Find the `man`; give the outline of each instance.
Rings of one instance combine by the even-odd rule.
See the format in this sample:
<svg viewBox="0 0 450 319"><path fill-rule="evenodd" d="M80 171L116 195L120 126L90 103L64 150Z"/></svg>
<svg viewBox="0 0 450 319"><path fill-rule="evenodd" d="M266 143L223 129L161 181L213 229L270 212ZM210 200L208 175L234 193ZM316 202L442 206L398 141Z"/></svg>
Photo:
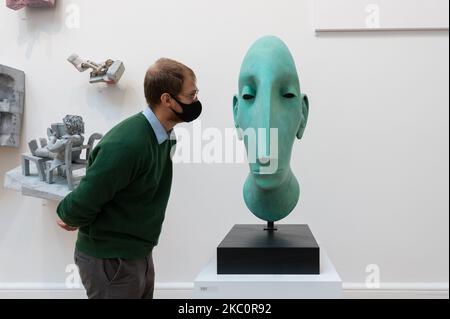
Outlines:
<svg viewBox="0 0 450 319"><path fill-rule="evenodd" d="M145 94L148 105L143 112L130 117L113 128L99 143L90 156L86 176L81 180L80 185L59 204L57 212L61 220L57 222L64 230L73 231L79 229L75 252L75 261L80 271L80 276L90 298L153 298L154 282L154 270L151 250L157 245L164 218L172 182L172 164L170 153L175 142L170 139L169 135L175 125L182 122L191 122L201 114L202 106L197 98L198 92L195 73L189 68L178 62L168 59L160 59L147 71L144 84Z"/></svg>

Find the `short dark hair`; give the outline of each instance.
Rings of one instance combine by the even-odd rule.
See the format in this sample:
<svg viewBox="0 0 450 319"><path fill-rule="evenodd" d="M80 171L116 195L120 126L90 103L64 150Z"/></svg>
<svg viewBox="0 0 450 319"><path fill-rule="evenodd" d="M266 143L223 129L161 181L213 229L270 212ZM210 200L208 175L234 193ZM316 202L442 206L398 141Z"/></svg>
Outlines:
<svg viewBox="0 0 450 319"><path fill-rule="evenodd" d="M161 58L154 63L147 71L144 82L144 86L145 96L148 104L151 106L159 105L161 101L160 102L161 94L168 93L174 96L178 96L181 93L184 80L186 75L191 75L195 79L195 73L190 68L183 64L174 60L166 58Z"/></svg>

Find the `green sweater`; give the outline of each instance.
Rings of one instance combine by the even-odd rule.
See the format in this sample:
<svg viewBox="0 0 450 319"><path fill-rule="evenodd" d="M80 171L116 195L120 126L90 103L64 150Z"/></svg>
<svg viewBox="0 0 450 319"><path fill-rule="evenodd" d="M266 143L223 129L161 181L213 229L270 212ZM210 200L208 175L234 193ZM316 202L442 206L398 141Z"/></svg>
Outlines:
<svg viewBox="0 0 450 319"><path fill-rule="evenodd" d="M123 121L106 134L90 155L86 175L81 181L78 187L58 205L57 214L67 225L79 228L77 247L81 252L97 258L112 258L135 259L147 256L157 244L161 231L172 183L172 164L170 153L175 141L169 139L159 145L152 127L144 115L140 113Z"/></svg>

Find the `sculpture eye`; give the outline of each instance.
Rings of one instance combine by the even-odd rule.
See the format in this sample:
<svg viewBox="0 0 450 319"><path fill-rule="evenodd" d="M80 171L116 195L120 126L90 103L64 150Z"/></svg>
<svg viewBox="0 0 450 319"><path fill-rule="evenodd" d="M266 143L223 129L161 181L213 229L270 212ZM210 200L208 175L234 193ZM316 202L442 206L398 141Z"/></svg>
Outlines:
<svg viewBox="0 0 450 319"><path fill-rule="evenodd" d="M256 95L256 90L252 87L248 85L245 85L242 90L241 92L243 100L247 101L251 101L255 99Z"/></svg>
<svg viewBox="0 0 450 319"><path fill-rule="evenodd" d="M283 95L284 98L291 99L296 97L296 95L292 93L287 93Z"/></svg>

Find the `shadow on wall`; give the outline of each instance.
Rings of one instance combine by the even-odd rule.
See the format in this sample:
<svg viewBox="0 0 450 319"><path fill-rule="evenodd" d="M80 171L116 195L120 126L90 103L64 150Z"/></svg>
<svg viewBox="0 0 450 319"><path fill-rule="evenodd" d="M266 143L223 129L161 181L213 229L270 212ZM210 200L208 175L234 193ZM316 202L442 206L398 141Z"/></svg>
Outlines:
<svg viewBox="0 0 450 319"><path fill-rule="evenodd" d="M18 42L19 46L26 45L26 57L30 58L33 52L33 48L38 41L42 41L42 36L45 35L51 36L57 34L63 28L64 12L64 7L60 2L56 2L55 8L30 8L26 7L17 13L22 19L18 19L19 27L19 33ZM46 49L47 51L47 55L51 55L52 48L51 45L52 44L51 39L47 43Z"/></svg>
<svg viewBox="0 0 450 319"><path fill-rule="evenodd" d="M6 211L6 207L9 207L8 203L12 202L13 200L10 195L15 191L10 191L4 188L4 180L6 172L18 166L20 162L20 149L4 147L0 147L0 217L2 218L2 222L0 224L0 244L7 234L9 230L10 224L11 226L16 219L15 214L11 214L10 212ZM21 202L13 208L18 210L20 205L23 203Z"/></svg>
<svg viewBox="0 0 450 319"><path fill-rule="evenodd" d="M20 159L21 151L19 147L19 149L6 147L0 147L0 189L3 189L4 179L5 173L10 170L20 165ZM1 194L0 197L1 199Z"/></svg>
<svg viewBox="0 0 450 319"><path fill-rule="evenodd" d="M121 110L126 109L125 100L126 94L131 88L118 85L95 84L95 85L87 84L85 90L86 104L90 108L94 109L100 113L101 113L104 118L108 120L114 121L117 119L117 115L122 113Z"/></svg>

